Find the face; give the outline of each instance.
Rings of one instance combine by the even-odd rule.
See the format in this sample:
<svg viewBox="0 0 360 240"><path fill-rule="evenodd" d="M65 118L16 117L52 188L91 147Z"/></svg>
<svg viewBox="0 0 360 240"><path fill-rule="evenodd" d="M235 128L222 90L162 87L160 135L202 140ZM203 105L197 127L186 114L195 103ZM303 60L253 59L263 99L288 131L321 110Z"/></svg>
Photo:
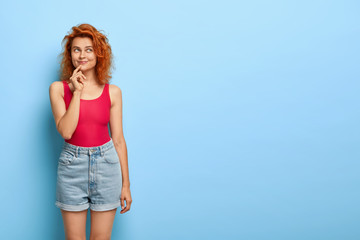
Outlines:
<svg viewBox="0 0 360 240"><path fill-rule="evenodd" d="M71 52L72 62L75 68L79 66L79 64L83 66L79 69L82 71L86 71L94 68L95 67L97 62L91 39L87 37L78 37L74 38L72 43Z"/></svg>

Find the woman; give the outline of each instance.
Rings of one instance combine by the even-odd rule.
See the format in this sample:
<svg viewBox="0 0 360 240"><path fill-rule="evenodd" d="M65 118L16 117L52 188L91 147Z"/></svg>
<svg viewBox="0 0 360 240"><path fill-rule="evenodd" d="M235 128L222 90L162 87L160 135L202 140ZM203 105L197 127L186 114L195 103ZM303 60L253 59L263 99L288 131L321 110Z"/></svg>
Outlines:
<svg viewBox="0 0 360 240"><path fill-rule="evenodd" d="M57 130L65 140L58 162L56 193L56 200L55 205L61 209L66 239L86 239L86 224L87 210L90 206L91 218L91 228L90 239L110 239L117 207L121 206L120 214L129 211L132 201L131 197L126 145L122 127L122 93L120 88L108 83L111 77L110 72L112 61L112 52L107 38L95 28L88 24L82 24L72 28L72 32L64 37L65 46L62 54L61 71L61 81L57 81L51 84L49 88L50 99ZM108 122L110 127L111 138L108 129Z"/></svg>

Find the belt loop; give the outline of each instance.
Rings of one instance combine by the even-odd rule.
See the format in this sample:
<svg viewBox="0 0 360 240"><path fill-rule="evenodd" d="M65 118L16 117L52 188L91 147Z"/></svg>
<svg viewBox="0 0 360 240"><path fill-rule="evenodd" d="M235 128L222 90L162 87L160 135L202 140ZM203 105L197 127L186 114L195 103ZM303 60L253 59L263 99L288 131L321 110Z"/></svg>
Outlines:
<svg viewBox="0 0 360 240"><path fill-rule="evenodd" d="M78 156L78 147L77 145L75 152L76 159Z"/></svg>
<svg viewBox="0 0 360 240"><path fill-rule="evenodd" d="M104 154L103 150L103 146L100 147L101 155L102 157Z"/></svg>

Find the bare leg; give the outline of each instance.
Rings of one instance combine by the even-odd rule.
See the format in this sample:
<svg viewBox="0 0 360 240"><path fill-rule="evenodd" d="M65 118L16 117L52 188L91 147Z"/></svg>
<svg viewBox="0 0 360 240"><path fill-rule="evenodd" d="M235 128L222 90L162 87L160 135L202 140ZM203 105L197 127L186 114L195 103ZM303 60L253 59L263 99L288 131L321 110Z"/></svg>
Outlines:
<svg viewBox="0 0 360 240"><path fill-rule="evenodd" d="M117 208L112 210L106 211L94 211L90 210L91 214L91 223L90 240L110 240L111 238L112 229L115 216Z"/></svg>
<svg viewBox="0 0 360 240"><path fill-rule="evenodd" d="M61 209L63 220L65 232L66 240L86 240L86 226L87 210L77 212L73 211L66 211Z"/></svg>

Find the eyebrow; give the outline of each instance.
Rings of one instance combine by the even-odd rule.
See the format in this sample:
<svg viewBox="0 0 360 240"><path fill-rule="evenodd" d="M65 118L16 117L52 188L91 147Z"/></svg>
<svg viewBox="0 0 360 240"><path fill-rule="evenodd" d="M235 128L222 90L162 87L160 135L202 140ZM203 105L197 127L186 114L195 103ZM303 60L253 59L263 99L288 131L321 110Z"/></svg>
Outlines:
<svg viewBox="0 0 360 240"><path fill-rule="evenodd" d="M71 47L74 48L81 48L77 46L76 46ZM85 48L91 47L92 49L92 46L86 46Z"/></svg>

